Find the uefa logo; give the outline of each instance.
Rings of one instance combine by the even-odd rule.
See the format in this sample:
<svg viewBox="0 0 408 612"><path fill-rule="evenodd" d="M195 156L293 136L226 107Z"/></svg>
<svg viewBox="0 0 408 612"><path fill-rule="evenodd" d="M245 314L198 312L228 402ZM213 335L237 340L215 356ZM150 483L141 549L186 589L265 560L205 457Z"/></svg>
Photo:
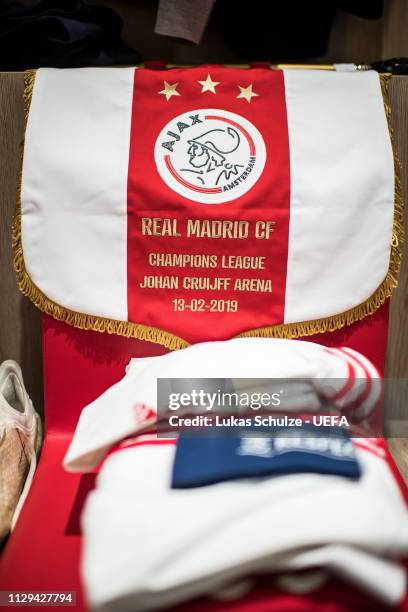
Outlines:
<svg viewBox="0 0 408 612"><path fill-rule="evenodd" d="M263 139L258 130L247 120L240 116L230 112L218 109L202 109L189 111L174 118L162 129L156 141L155 150L155 161L160 176L171 189L190 200L207 204L218 204L234 200L246 193L253 187L263 172L266 160L266 151Z"/></svg>

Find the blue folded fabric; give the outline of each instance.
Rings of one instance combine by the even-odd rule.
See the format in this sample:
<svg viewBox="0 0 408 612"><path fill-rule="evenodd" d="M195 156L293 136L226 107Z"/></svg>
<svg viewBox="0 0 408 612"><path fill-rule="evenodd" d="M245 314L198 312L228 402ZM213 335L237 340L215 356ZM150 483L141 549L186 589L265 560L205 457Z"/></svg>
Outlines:
<svg viewBox="0 0 408 612"><path fill-rule="evenodd" d="M354 445L346 432L337 428L322 432L316 428L304 427L292 429L277 428L272 434L269 429L268 435L261 435L252 431L217 436L200 433L182 433L178 439L173 467L171 488L192 488L238 478L258 477L299 473L314 473L335 475L356 479L360 477L361 473Z"/></svg>

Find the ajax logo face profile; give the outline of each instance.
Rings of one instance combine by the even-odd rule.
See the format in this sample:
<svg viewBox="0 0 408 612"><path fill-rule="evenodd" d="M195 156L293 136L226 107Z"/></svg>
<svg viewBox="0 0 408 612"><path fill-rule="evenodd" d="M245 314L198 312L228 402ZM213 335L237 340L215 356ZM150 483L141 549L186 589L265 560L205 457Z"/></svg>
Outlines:
<svg viewBox="0 0 408 612"><path fill-rule="evenodd" d="M233 200L249 191L261 176L266 160L266 150L262 136L252 123L238 115L219 109L203 109L190 111L177 116L164 127L157 138L155 148L155 160L159 174L168 187L188 199L207 204L218 204Z"/></svg>

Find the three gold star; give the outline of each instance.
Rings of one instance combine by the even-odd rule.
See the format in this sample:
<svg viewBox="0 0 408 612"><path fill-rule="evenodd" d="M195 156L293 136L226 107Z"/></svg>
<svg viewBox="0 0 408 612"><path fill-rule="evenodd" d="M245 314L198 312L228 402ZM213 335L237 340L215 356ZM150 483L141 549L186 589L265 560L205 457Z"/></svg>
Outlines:
<svg viewBox="0 0 408 612"><path fill-rule="evenodd" d="M181 95L177 90L179 83L170 84L164 80L164 89L157 93L166 96L166 101L170 100L172 96L179 96ZM202 86L201 93L210 92L216 95L216 87L221 83L212 80L211 76L208 73L206 80L197 82ZM246 87L238 86L240 93L235 97L245 99L249 104L253 97L257 97L260 95L253 91L253 85L251 84Z"/></svg>
<svg viewBox="0 0 408 612"><path fill-rule="evenodd" d="M170 100L172 96L180 96L180 94L177 90L179 83L171 84L167 83L169 82L164 81L164 89L158 92L160 94L165 95L166 98L166 102Z"/></svg>
<svg viewBox="0 0 408 612"><path fill-rule="evenodd" d="M251 101L252 97L258 97L259 95L252 90L253 85L251 84L246 88L239 86L240 92L237 96L237 98L241 98L245 99L249 104Z"/></svg>
<svg viewBox="0 0 408 612"><path fill-rule="evenodd" d="M198 81L198 83L203 86L202 87L201 93L208 92L206 91L211 92L216 95L216 86L220 84L220 82L216 82L212 80L210 75L208 73L206 80L204 81Z"/></svg>

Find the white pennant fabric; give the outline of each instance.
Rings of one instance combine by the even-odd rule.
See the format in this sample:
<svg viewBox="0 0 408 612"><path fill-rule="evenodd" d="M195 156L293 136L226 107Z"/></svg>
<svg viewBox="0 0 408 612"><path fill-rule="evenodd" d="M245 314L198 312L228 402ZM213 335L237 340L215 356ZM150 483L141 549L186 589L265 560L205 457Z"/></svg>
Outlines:
<svg viewBox="0 0 408 612"><path fill-rule="evenodd" d="M395 195L394 162L379 76L376 72L354 73L301 70L238 69L200 67L165 71L128 68L58 70L41 68L35 76L25 139L20 209L15 230L15 261L20 288L45 312L76 326L152 340L173 349L195 342L226 339L264 327L290 326L267 331L272 337L296 337L339 328L374 312L390 294L397 281L399 262L400 209ZM209 83L214 92L199 83Z"/></svg>

